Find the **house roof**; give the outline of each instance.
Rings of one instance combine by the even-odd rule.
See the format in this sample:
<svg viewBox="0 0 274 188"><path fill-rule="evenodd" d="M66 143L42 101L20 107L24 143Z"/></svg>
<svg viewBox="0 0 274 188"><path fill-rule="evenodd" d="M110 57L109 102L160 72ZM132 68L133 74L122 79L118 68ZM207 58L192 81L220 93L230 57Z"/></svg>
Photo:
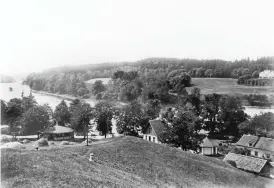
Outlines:
<svg viewBox="0 0 274 188"><path fill-rule="evenodd" d="M54 125L56 126L46 128L45 130L39 132L46 133L57 133L55 134L62 133L69 133L74 131L74 130L68 127L60 126L58 125Z"/></svg>
<svg viewBox="0 0 274 188"><path fill-rule="evenodd" d="M255 144L255 148L264 150L268 150L274 152L274 139L271 138L261 137L260 138L256 145Z"/></svg>
<svg viewBox="0 0 274 188"><path fill-rule="evenodd" d="M257 142L259 138L259 137L252 135L243 135L240 140L236 143L236 145L241 146L250 147L254 147Z"/></svg>
<svg viewBox="0 0 274 188"><path fill-rule="evenodd" d="M202 142L200 146L203 147L218 147L219 145L219 144L215 142L216 141L210 139L206 137Z"/></svg>
<svg viewBox="0 0 274 188"><path fill-rule="evenodd" d="M235 162L236 167L240 169L246 170L251 172L255 172L257 173L261 172L261 171L267 162L267 160L262 159L248 156L231 153L228 153L224 159L224 161L231 161Z"/></svg>
<svg viewBox="0 0 274 188"><path fill-rule="evenodd" d="M160 120L150 120L149 122L152 128L155 132L156 135L158 136L163 132L166 130L166 125Z"/></svg>

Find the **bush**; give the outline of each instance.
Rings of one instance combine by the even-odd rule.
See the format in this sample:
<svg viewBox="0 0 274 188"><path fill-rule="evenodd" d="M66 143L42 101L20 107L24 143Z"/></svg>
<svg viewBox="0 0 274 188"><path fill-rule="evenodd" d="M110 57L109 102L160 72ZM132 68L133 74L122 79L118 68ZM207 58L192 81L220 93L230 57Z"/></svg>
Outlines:
<svg viewBox="0 0 274 188"><path fill-rule="evenodd" d="M44 138L40 138L39 140L35 142L35 145L39 147L48 146L48 141L45 139Z"/></svg>
<svg viewBox="0 0 274 188"><path fill-rule="evenodd" d="M62 145L70 145L70 142L66 141L63 141L59 144Z"/></svg>
<svg viewBox="0 0 274 188"><path fill-rule="evenodd" d="M227 160L227 163L236 168L237 167L235 161Z"/></svg>
<svg viewBox="0 0 274 188"><path fill-rule="evenodd" d="M25 139L21 142L24 144L31 142L27 139Z"/></svg>
<svg viewBox="0 0 274 188"><path fill-rule="evenodd" d="M1 136L1 143L4 143L11 142L12 138L6 137L8 136Z"/></svg>
<svg viewBox="0 0 274 188"><path fill-rule="evenodd" d="M246 149L240 148L235 147L232 152L233 153L243 155L250 155L250 150Z"/></svg>

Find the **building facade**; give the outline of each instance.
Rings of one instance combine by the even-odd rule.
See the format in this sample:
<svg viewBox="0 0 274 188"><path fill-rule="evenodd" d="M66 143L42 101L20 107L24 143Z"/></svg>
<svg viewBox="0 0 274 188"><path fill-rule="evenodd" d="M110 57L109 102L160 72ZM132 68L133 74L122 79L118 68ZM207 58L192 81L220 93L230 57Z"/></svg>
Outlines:
<svg viewBox="0 0 274 188"><path fill-rule="evenodd" d="M206 137L202 142L201 146L200 144L201 150L202 155L216 155L218 154L218 150L219 144L215 142L216 141L210 139Z"/></svg>
<svg viewBox="0 0 274 188"><path fill-rule="evenodd" d="M251 156L268 160L269 161L274 161L274 139L270 138L254 136L255 135L243 135L240 140L236 143L236 147L239 148L244 148L249 150L250 152L250 156Z"/></svg>
<svg viewBox="0 0 274 188"><path fill-rule="evenodd" d="M159 138L160 134L166 130L166 126L168 126L161 120L151 120L149 121L149 125L148 127L143 135L143 139L151 142L158 143L162 143L159 140Z"/></svg>

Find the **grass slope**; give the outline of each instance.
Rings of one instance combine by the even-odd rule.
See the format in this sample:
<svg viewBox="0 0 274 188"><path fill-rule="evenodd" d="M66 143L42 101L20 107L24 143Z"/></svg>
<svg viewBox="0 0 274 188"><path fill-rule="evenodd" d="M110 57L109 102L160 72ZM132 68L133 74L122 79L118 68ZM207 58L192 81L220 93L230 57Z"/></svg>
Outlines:
<svg viewBox="0 0 274 188"><path fill-rule="evenodd" d="M36 151L18 150L2 150L1 160L2 176L2 186L5 187L87 187L234 187L264 187L265 184L271 185L271 180L256 176L231 167L218 159L187 153L180 150L161 145L155 144L133 137L125 137L123 138L115 138L105 143L88 146L70 147ZM94 153L95 162L88 162L90 152Z"/></svg>
<svg viewBox="0 0 274 188"><path fill-rule="evenodd" d="M250 86L238 85L237 83L237 79L221 78L192 78L192 81L193 87L198 87L200 88L202 93L205 94L217 93L224 94L234 94L238 95L247 94L274 94L274 87ZM187 90L191 90L192 87L188 87Z"/></svg>

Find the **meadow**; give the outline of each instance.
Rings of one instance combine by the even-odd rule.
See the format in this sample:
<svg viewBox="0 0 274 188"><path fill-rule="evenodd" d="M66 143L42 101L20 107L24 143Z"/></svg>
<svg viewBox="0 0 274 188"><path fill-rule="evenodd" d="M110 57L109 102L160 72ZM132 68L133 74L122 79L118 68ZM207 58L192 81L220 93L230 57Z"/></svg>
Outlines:
<svg viewBox="0 0 274 188"><path fill-rule="evenodd" d="M37 187L219 187L235 188L240 187L270 187L274 184L273 180L268 179L236 169L225 163L219 159L189 153L162 145L151 143L135 137L111 138L108 142L89 146L57 147L53 147L40 151L28 150L2 149L1 160L1 167L2 177L1 179L2 187L18 187L22 188ZM88 161L90 153L94 153L94 162Z"/></svg>
<svg viewBox="0 0 274 188"><path fill-rule="evenodd" d="M189 91L194 87L198 87L200 88L202 93L205 94L217 93L222 94L242 95L247 94L268 94L266 95L274 94L274 87L268 86L252 86L238 85L237 83L237 79L225 78L192 78L192 87L188 87L187 90Z"/></svg>

